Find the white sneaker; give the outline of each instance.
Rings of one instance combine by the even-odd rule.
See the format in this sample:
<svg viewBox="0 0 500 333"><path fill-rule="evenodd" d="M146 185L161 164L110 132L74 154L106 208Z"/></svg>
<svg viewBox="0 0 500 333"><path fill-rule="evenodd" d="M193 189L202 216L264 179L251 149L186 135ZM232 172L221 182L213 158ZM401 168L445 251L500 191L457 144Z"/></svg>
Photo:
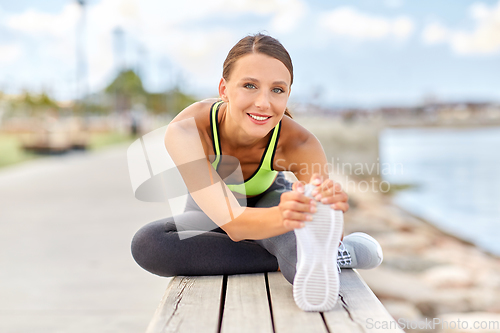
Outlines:
<svg viewBox="0 0 500 333"><path fill-rule="evenodd" d="M295 229L297 241L297 268L293 286L293 293L294 299L299 308L306 311L328 311L334 308L338 298L339 288L339 274L336 259L332 254L338 246L343 230L343 212L331 209L329 205L324 205L318 202L317 205L317 211L313 216L313 220L306 223L305 228ZM311 197L311 192L315 187L309 183L305 188L305 195Z"/></svg>
<svg viewBox="0 0 500 333"><path fill-rule="evenodd" d="M360 232L355 232L344 237L338 250L337 265L341 268L371 269L380 265L383 260L383 253L380 244L372 237L367 234Z"/></svg>

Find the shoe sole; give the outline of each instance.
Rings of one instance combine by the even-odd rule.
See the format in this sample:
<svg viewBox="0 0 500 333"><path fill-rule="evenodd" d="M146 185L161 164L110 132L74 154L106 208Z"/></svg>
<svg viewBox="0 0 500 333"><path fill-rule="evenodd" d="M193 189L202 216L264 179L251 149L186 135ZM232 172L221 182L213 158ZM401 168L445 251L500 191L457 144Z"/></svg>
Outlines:
<svg viewBox="0 0 500 333"><path fill-rule="evenodd" d="M306 311L328 311L334 308L338 298L339 288L339 277L336 260L337 249L339 244L343 229L343 212L331 209L329 205L317 204L318 211L313 216L313 221L307 222L305 228L295 229L297 241L298 260L296 273L293 285L293 293L294 299L299 308Z"/></svg>

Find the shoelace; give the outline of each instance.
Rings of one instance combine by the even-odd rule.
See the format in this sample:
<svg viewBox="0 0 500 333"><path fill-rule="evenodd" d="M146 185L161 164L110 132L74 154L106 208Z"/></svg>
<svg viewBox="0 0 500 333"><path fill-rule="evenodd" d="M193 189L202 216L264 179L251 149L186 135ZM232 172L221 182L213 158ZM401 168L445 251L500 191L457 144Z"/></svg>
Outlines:
<svg viewBox="0 0 500 333"><path fill-rule="evenodd" d="M347 250L343 242L341 240L340 242L340 246L338 247L337 266L340 274L340 267L344 267L348 265L351 265L351 256L349 252Z"/></svg>

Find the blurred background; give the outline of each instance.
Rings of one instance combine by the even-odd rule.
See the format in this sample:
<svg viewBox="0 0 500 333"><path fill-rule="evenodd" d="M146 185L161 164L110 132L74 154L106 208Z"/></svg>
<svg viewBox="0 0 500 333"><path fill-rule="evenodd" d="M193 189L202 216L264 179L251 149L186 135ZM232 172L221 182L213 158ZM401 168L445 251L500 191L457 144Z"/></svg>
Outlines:
<svg viewBox="0 0 500 333"><path fill-rule="evenodd" d="M243 36L263 31L280 40L293 58L295 76L289 107L295 119L320 138L328 158L332 177L342 183L351 197L351 210L346 216L346 232L365 231L380 240L385 252L385 263L376 270L363 273L363 277L395 318L416 321L425 318L500 318L500 127L500 0L452 2L393 0L320 1L289 0L249 1L70 0L0 1L0 277L0 331L5 332L116 332L136 332L145 328L168 281L141 270L130 257L129 244L135 231L148 222L170 215L170 208L133 199L125 158L127 146L136 138L166 124L187 105L204 98L215 97L225 57L232 46Z"/></svg>

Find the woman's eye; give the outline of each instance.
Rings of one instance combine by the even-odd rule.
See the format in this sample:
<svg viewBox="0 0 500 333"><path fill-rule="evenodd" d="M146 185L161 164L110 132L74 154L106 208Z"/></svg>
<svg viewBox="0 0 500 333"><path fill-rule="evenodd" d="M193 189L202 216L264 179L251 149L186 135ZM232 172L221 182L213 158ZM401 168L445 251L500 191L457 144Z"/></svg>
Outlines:
<svg viewBox="0 0 500 333"><path fill-rule="evenodd" d="M244 85L245 88L252 89L256 89L255 85L248 83Z"/></svg>
<svg viewBox="0 0 500 333"><path fill-rule="evenodd" d="M283 89L279 88L275 88L272 90L274 93L279 93L277 94L282 93L285 91Z"/></svg>

